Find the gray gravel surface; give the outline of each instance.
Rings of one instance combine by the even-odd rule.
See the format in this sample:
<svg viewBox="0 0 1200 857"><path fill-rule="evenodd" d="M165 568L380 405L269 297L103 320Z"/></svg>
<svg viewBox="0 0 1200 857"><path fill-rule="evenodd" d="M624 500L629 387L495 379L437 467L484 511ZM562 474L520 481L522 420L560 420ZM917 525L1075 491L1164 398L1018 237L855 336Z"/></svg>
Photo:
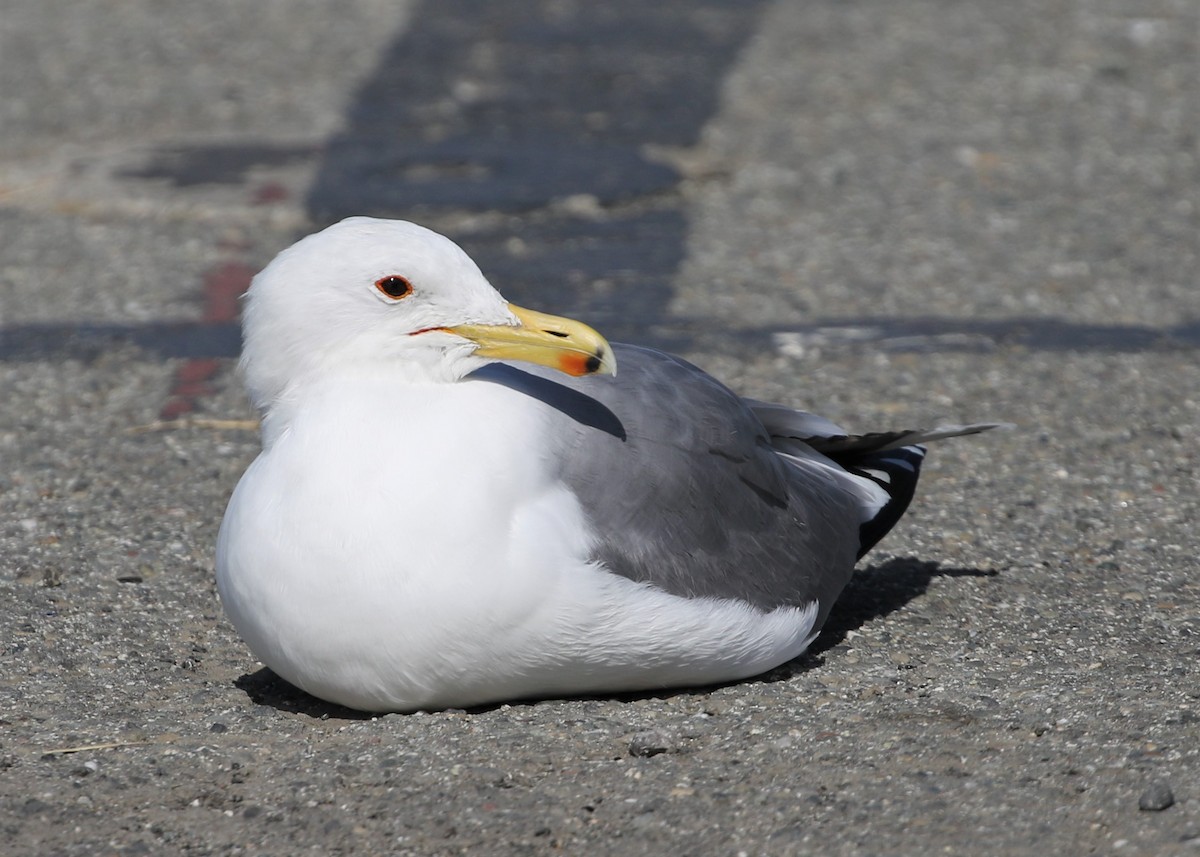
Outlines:
<svg viewBox="0 0 1200 857"><path fill-rule="evenodd" d="M0 25L0 596L0 851L17 855L166 854L1200 854L1200 553L1197 426L1200 421L1200 7L1188 0L663 4L680 34L635 4L497 3L479 25L457 7L360 0L243 4L125 2L100 6L16 0ZM859 429L937 421L1010 419L1018 430L937 445L910 515L866 561L810 653L757 681L680 693L504 705L484 710L366 718L292 690L254 661L222 615L212 578L212 547L226 497L258 447L252 430L198 427L143 432L177 399L202 418L250 418L233 366L232 321L211 308L214 276L252 270L324 216L309 188L366 161L365 175L389 175L366 142L399 103L441 161L397 172L409 184L483 176L500 141L520 148L553 123L582 127L563 163L605 152L613 168L592 190L573 171L417 196L409 215L454 234L521 302L582 314L602 328L681 352L747 394L811 408ZM548 52L561 73L535 86L503 62L513 44ZM629 79L660 97L707 105L702 116L658 110ZM426 59L404 99L408 48ZM506 98L515 104L513 128L496 124ZM444 67L413 46L444 45ZM612 69L612 90L595 96L602 69Z"/></svg>

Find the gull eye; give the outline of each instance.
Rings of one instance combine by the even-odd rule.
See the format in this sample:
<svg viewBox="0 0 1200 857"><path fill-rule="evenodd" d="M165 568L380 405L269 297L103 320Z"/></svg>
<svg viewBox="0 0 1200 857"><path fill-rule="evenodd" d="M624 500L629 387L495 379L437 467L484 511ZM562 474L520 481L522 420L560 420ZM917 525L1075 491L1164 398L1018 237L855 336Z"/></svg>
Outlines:
<svg viewBox="0 0 1200 857"><path fill-rule="evenodd" d="M407 278L399 275L389 275L376 281L375 286L380 293L391 300L398 300L406 297L413 292L413 286Z"/></svg>

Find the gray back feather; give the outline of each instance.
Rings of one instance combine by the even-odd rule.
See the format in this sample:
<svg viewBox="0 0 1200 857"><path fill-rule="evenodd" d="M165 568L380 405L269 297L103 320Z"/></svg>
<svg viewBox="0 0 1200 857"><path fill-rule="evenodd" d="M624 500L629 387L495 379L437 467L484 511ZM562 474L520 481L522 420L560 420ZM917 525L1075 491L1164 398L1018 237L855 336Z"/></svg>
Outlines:
<svg viewBox="0 0 1200 857"><path fill-rule="evenodd" d="M855 560L861 515L856 498L825 468L806 468L778 456L761 421L739 397L710 376L685 361L657 351L615 343L618 375L573 379L534 367L493 364L474 376L515 387L544 401L560 413L562 478L577 495L599 539L594 556L612 572L687 597L739 598L763 609L820 603L819 622L847 581Z"/></svg>
<svg viewBox="0 0 1200 857"><path fill-rule="evenodd" d="M869 479L842 470L879 457L879 453L938 439L988 430L1000 424L950 425L933 429L851 435L826 418L773 404L743 399L689 362L651 349L614 343L618 375L571 378L541 367L495 363L473 373L473 377L506 385L543 402L556 413L561 478L575 492L598 538L593 557L613 573L681 596L740 599L767 611L782 606L803 607L817 600L819 628L853 571L865 523L870 523L886 499ZM907 504L906 496L882 530L888 529ZM906 489L910 497L918 472L914 469Z"/></svg>

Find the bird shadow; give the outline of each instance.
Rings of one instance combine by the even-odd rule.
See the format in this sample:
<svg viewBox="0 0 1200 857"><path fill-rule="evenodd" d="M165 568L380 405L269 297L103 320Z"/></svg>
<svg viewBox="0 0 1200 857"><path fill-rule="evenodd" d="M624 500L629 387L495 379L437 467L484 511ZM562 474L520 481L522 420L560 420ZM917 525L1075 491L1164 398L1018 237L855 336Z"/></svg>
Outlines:
<svg viewBox="0 0 1200 857"><path fill-rule="evenodd" d="M905 557L866 567L856 572L833 607L819 636L802 655L752 680L767 683L784 681L822 666L825 661L824 654L845 641L849 634L873 621L890 615L926 592L932 580L941 577L995 577L996 570L971 568L943 568L936 562ZM234 679L234 685L246 693L252 702L289 713L304 715L313 719L368 720L381 715L351 709L316 698L280 678L267 667ZM607 700L630 702L686 696L702 696L716 688L744 683L736 681L703 687L668 688L633 692L577 696L581 700ZM515 700L465 709L469 714L481 714L496 710L506 704L513 706L536 705L542 700Z"/></svg>
<svg viewBox="0 0 1200 857"><path fill-rule="evenodd" d="M897 557L880 564L869 566L856 572L834 605L817 639L798 657L762 676L765 681L784 680L818 667L824 663L824 654L845 641L849 634L873 621L890 615L925 593L933 579L941 577L994 577L999 573L993 569L945 567L934 561L922 561L914 557Z"/></svg>
<svg viewBox="0 0 1200 857"><path fill-rule="evenodd" d="M368 720L379 715L345 707L319 699L296 687L280 677L266 666L252 673L246 673L234 680L233 684L247 695L253 703L289 713L304 715L314 719Z"/></svg>
<svg viewBox="0 0 1200 857"><path fill-rule="evenodd" d="M625 427L618 416L606 406L596 399L555 380L504 363L490 363L472 372L471 378L501 385L540 401L580 424L605 432L622 441L627 439Z"/></svg>
<svg viewBox="0 0 1200 857"><path fill-rule="evenodd" d="M820 633L805 651L792 660L752 678L719 683L701 687L688 687L652 690L598 697L629 702L650 699L665 699L681 696L703 696L716 689L744 684L782 682L825 665L824 654L844 642L851 632L901 609L926 592L932 580L941 577L995 577L999 573L993 569L943 567L935 561L922 561L914 557L898 557L856 571L832 608Z"/></svg>

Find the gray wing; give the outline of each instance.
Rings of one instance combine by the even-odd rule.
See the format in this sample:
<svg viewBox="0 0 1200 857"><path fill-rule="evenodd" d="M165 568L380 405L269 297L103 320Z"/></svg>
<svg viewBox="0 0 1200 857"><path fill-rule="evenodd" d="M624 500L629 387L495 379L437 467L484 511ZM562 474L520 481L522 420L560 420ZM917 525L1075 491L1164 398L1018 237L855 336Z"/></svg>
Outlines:
<svg viewBox="0 0 1200 857"><path fill-rule="evenodd" d="M649 349L614 344L619 374L573 379L535 367L493 364L474 376L518 388L555 408L561 415L561 476L577 495L598 536L594 557L615 573L687 597L705 596L742 599L763 609L819 603L820 622L850 576L859 546L862 503L846 480L856 480L819 455L825 464L778 455L762 422L738 396L698 368L678 358Z"/></svg>

